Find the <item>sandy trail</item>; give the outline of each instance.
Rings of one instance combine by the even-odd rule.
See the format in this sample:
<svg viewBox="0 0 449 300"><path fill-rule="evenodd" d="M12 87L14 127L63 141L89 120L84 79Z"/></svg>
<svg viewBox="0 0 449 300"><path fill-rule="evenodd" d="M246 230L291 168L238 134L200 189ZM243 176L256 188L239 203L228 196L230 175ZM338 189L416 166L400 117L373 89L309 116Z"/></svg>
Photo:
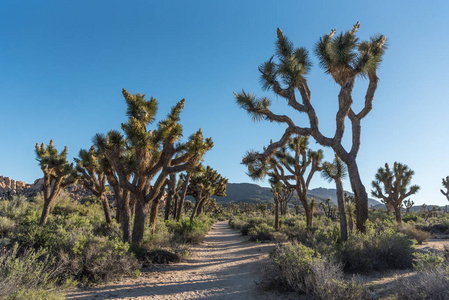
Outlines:
<svg viewBox="0 0 449 300"><path fill-rule="evenodd" d="M270 243L259 243L249 242L247 237L241 236L238 230L231 229L226 221L216 223L205 238L204 243L191 249L192 257L185 262L177 264L164 266L155 266L148 272L143 272L138 278L126 278L120 281L103 286L87 289L77 289L67 294L67 299L197 299L201 298L214 299L276 299L279 295L259 291L255 283L261 279L262 270L268 259L268 254L274 245Z"/></svg>

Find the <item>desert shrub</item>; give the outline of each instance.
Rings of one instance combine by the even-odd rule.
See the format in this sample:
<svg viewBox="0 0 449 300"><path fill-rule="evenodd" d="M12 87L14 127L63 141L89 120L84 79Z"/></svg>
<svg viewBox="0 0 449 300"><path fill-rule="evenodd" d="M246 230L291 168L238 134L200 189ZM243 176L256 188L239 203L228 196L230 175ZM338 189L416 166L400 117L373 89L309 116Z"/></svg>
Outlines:
<svg viewBox="0 0 449 300"><path fill-rule="evenodd" d="M416 222L418 220L418 216L417 215L413 213L410 213L406 215L402 218L402 221L406 223L411 221Z"/></svg>
<svg viewBox="0 0 449 300"><path fill-rule="evenodd" d="M449 299L449 276L447 268L443 267L424 269L413 276L402 278L397 282L397 290L399 291L396 296L398 300L422 300L424 299L441 300Z"/></svg>
<svg viewBox="0 0 449 300"><path fill-rule="evenodd" d="M174 234L173 239L179 242L189 243L193 244L197 244L201 243L214 222L214 219L213 219L203 215L194 219L191 221L188 217L183 218L178 222L171 221L167 221L166 224L169 230Z"/></svg>
<svg viewBox="0 0 449 300"><path fill-rule="evenodd" d="M272 281L277 283L277 286L284 288L282 289L305 292L306 290L305 284L306 278L311 271L311 267L312 263L321 258L320 254L308 247L300 243L293 242L293 243L290 242L283 245L278 245L270 255L270 258L277 271Z"/></svg>
<svg viewBox="0 0 449 300"><path fill-rule="evenodd" d="M133 273L137 267L137 261L129 250L129 244L121 242L119 225L115 223L107 225L101 213L101 207L96 204L77 204L71 201L61 201L54 207L53 214L45 226L39 225L39 210L28 210L21 220L11 239L26 247L37 249L45 249L56 254L57 260L65 264L66 270L65 274L60 278L73 278L81 283L100 282L108 281L121 275Z"/></svg>
<svg viewBox="0 0 449 300"><path fill-rule="evenodd" d="M399 230L402 233L406 234L409 238L414 239L416 240L418 244L422 244L422 242L427 241L431 236L431 234L429 233L416 228L412 225L408 224L403 224Z"/></svg>
<svg viewBox="0 0 449 300"><path fill-rule="evenodd" d="M379 221L383 221L387 220L393 222L394 220L394 215L392 214L387 214L385 210L383 209L374 209L376 210L371 209L370 211L369 209L369 214L368 216L370 221L374 223L378 222Z"/></svg>
<svg viewBox="0 0 449 300"><path fill-rule="evenodd" d="M345 280L343 271L341 265L332 260L325 259L323 260L317 260L311 264L311 276L306 277L306 282L307 294L311 295L313 299L328 300L349 300L372 299L371 294L368 290L363 287L363 284L353 277L351 280Z"/></svg>
<svg viewBox="0 0 449 300"><path fill-rule="evenodd" d="M270 256L272 265L265 274L265 280L264 284L271 288L294 291L300 294L305 294L313 299L366 299L368 293L361 284L357 283L354 279L350 281L345 281L343 272L341 266L332 260L324 259L314 250L300 243L287 243L283 246L278 245Z"/></svg>
<svg viewBox="0 0 449 300"><path fill-rule="evenodd" d="M60 258L67 266L72 273L73 277L83 283L89 283L106 282L118 278L123 275L132 275L138 267L137 259L129 251L129 243L124 243L119 239L110 239L106 237L94 236L89 236L77 250L76 256L71 253L60 253Z"/></svg>
<svg viewBox="0 0 449 300"><path fill-rule="evenodd" d="M278 232L274 231L271 235L272 235L272 239L277 242L284 242L288 241L288 237L287 234L286 234L282 232Z"/></svg>
<svg viewBox="0 0 449 300"><path fill-rule="evenodd" d="M442 266L444 262L444 258L443 257L433 253L427 253L417 252L413 254L415 258L413 265L414 269L418 271L423 271L438 268Z"/></svg>
<svg viewBox="0 0 449 300"><path fill-rule="evenodd" d="M247 234L250 238L251 241L259 241L270 240L274 240L273 234L275 231L274 227L267 225L269 224L263 223L259 223L261 224L254 225L249 228Z"/></svg>
<svg viewBox="0 0 449 300"><path fill-rule="evenodd" d="M169 231L169 229L163 219L163 218L158 217L156 221L156 227L153 235L149 230L144 232L144 236L142 245L145 249L150 251L152 250L159 249L165 247L170 244L171 238L172 240L172 235Z"/></svg>
<svg viewBox="0 0 449 300"><path fill-rule="evenodd" d="M16 222L6 217L2 216L0 216L0 238L4 238L10 235L14 230L16 226Z"/></svg>
<svg viewBox="0 0 449 300"><path fill-rule="evenodd" d="M29 206L29 201L23 196L13 196L11 200L7 200L7 199L0 200L0 216L2 217L6 217L10 219L15 220L24 215L27 211L30 205Z"/></svg>
<svg viewBox="0 0 449 300"><path fill-rule="evenodd" d="M10 250L3 248L0 253L0 298L5 299L64 299L56 287L58 276L62 271L62 263L56 263L55 259L51 257L47 251L43 249L36 251L32 249L20 249L16 243Z"/></svg>
<svg viewBox="0 0 449 300"><path fill-rule="evenodd" d="M426 225L421 224L416 226L418 229L434 234L439 234L448 235L449 233L449 223L443 222L441 223Z"/></svg>
<svg viewBox="0 0 449 300"><path fill-rule="evenodd" d="M338 245L337 250L337 255L343 264L345 270L358 273L368 273L372 271L383 271L389 269L399 269L411 267L413 262L413 254L415 250L414 242L404 234L395 231L394 228L387 228L383 230L377 231L372 228L367 230L367 234L361 234L357 232L350 234L347 242Z"/></svg>

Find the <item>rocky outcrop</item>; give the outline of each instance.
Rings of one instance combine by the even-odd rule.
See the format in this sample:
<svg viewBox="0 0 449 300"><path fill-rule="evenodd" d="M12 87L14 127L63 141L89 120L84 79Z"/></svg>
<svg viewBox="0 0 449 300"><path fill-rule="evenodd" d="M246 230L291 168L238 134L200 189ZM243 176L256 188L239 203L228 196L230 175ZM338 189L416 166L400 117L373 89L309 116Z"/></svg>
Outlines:
<svg viewBox="0 0 449 300"><path fill-rule="evenodd" d="M38 192L42 190L43 184L42 179L38 179L32 184L28 184L22 181L16 181L8 177L0 176L0 198L9 198L15 195L23 195L28 198L34 197Z"/></svg>
<svg viewBox="0 0 449 300"><path fill-rule="evenodd" d="M43 178L35 180L33 184L28 184L22 181L16 181L8 177L0 176L0 198L5 199L11 198L13 196L18 195L18 196L22 195L30 199L36 196L39 192L43 190L44 184ZM66 190L69 194L72 199L77 200L81 200L82 198L92 196L92 193L81 184L67 186Z"/></svg>

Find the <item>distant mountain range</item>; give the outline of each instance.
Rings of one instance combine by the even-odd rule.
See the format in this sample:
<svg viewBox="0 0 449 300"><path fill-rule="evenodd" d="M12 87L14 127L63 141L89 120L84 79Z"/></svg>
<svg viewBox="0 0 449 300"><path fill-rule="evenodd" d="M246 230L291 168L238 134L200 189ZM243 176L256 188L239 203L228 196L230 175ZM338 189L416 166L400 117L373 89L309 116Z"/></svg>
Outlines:
<svg viewBox="0 0 449 300"><path fill-rule="evenodd" d="M270 188L266 187L262 187L256 184L248 183L228 183L226 192L227 196L225 197L216 197L217 202L221 204L232 203L244 202L255 203L271 203L273 200L273 195ZM329 198L331 198L331 203L337 204L336 189L317 188L309 190L308 197L310 198L314 197L319 201L324 201ZM369 198L368 203L369 206L381 207L385 206L382 203L376 200ZM347 191L348 195L353 195L353 193Z"/></svg>

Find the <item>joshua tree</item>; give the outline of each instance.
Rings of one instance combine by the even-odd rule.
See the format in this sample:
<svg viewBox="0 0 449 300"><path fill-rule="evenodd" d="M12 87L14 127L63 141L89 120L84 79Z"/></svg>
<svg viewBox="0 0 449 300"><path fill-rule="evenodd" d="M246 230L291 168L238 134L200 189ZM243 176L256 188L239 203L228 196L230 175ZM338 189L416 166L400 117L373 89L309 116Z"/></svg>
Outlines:
<svg viewBox="0 0 449 300"><path fill-rule="evenodd" d="M413 207L414 203L415 202L409 199L408 199L403 202L403 206L405 207L406 211L405 210L405 215L407 215L412 207Z"/></svg>
<svg viewBox="0 0 449 300"><path fill-rule="evenodd" d="M336 206L331 203L331 198L329 198L324 201L325 202L321 202L320 201L319 206L324 213L324 214L326 217L331 219L334 220L336 219L337 210Z"/></svg>
<svg viewBox="0 0 449 300"><path fill-rule="evenodd" d="M340 224L341 237L342 241L347 241L347 225L345 209L344 193L342 181L347 175L347 169L345 165L339 158L336 154L333 163L327 162L323 163L322 170L322 177L326 179L328 182L335 181L336 184L338 208L339 212Z"/></svg>
<svg viewBox="0 0 449 300"><path fill-rule="evenodd" d="M413 170L409 169L407 165L395 162L392 170L390 170L388 163L385 164L385 168L379 168L375 176L376 180L372 182L373 189L372 194L373 196L381 199L387 206L389 205L394 209L397 223L398 225L402 224L401 212L402 202L404 199L418 192L419 186L415 185L411 186L407 192L407 190L414 172ZM382 191L381 185L383 185L383 189Z"/></svg>
<svg viewBox="0 0 449 300"><path fill-rule="evenodd" d="M148 102L143 94L132 95L123 88L123 95L128 106L127 113L129 120L121 126L126 135L126 139L117 131L112 131L106 136L97 133L95 143L105 150L105 155L111 162L120 180L120 184L130 192L136 200L132 236L132 242L134 246L140 246L143 238L145 220L149 210L153 203L161 193L167 178L170 174L185 171L194 167L201 159L205 152L212 148L213 144L210 138L203 140L203 135L201 129L190 137L186 143L175 143L179 141L182 135L182 127L179 122L181 110L184 106L185 100L181 100L178 104L173 107L167 118L159 122L157 129L150 130L146 127L154 122L157 108L157 100L152 97ZM132 153L135 166L132 183L127 176L126 168L121 158L123 147Z"/></svg>
<svg viewBox="0 0 449 300"><path fill-rule="evenodd" d="M294 189L305 211L307 227L311 227L313 223L313 211L310 206L310 203L307 197L308 188L311 180L315 172L321 170L322 150L314 151L307 148L308 144L308 137L296 136L289 139L286 145L276 151L266 160L260 160L260 154L253 152L248 152L242 162L248 166L248 175L254 180L261 179L268 175L273 178L284 183L288 189ZM309 173L306 175L307 169Z"/></svg>
<svg viewBox="0 0 449 300"><path fill-rule="evenodd" d="M258 153L257 159L265 163L276 150L283 147L292 135L312 136L322 146L331 147L340 158L346 163L352 188L356 197L357 227L360 231L365 232L365 223L368 217L368 196L360 177L356 159L360 148L361 120L371 111L373 98L377 87L378 78L376 72L384 52L386 37L381 35L374 36L368 41L359 42L355 35L359 27L358 21L351 30L335 36L335 29L321 38L316 45L315 50L321 65L340 87L338 98L338 111L336 115L336 129L333 137L327 137L322 134L319 128L317 115L311 103L311 95L306 78L311 65L307 50L303 48L295 48L292 42L284 36L282 31L277 28L276 54L260 66L261 80L264 89L271 90L278 96L285 99L288 105L296 111L307 114L309 122L309 127L298 126L290 116L275 114L270 108L271 103L268 97L257 99L255 95L244 92L235 95L237 103L249 113L253 120L265 120L285 124L287 128L280 140L272 144L262 153ZM369 82L365 97L365 106L360 112L356 113L352 106L353 102L352 93L356 78L367 78ZM344 148L342 141L346 118L350 119L352 132L352 145L350 150ZM297 100L297 90L301 97L301 101Z"/></svg>
<svg viewBox="0 0 449 300"><path fill-rule="evenodd" d="M281 190L282 192L280 196L280 211L281 215L286 215L288 210L288 205L293 197L295 190L294 188L286 186L284 183Z"/></svg>
<svg viewBox="0 0 449 300"><path fill-rule="evenodd" d="M192 176L187 191L187 195L191 195L195 198L196 202L191 215L191 220L202 212L204 206L211 196L215 196L222 197L226 196L226 188L228 180L220 175L217 171L213 170L210 166L207 166L206 169L203 168L202 172L201 172L195 176Z"/></svg>
<svg viewBox="0 0 449 300"><path fill-rule="evenodd" d="M53 140L51 140L47 148L43 142L40 146L36 142L35 150L39 164L44 174L44 204L40 222L41 226L46 224L52 203L59 194L62 189L67 186L76 182L77 178L77 174L73 167L73 164L69 164L66 158L68 149L67 146L58 155L58 151L54 146Z"/></svg>
<svg viewBox="0 0 449 300"><path fill-rule="evenodd" d="M442 179L442 184L443 186L446 190L446 192L443 190L442 189L440 190L443 195L446 196L446 197L449 202L449 176L446 176L448 177Z"/></svg>
<svg viewBox="0 0 449 300"><path fill-rule="evenodd" d="M79 177L79 181L88 189L99 199L102 204L105 216L106 223L110 224L112 220L111 215L110 209L109 202L106 196L108 189L106 185L106 176L103 170L102 165L102 160L104 159L100 153L92 146L89 151L82 149L79 152L79 158L74 158L75 162L77 163L76 167Z"/></svg>

